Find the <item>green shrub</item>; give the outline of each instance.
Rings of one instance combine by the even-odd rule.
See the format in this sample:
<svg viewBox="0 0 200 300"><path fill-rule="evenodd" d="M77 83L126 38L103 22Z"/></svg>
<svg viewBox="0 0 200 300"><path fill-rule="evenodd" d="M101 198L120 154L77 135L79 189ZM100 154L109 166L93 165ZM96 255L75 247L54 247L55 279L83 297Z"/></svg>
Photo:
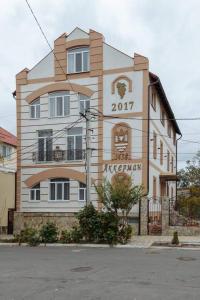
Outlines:
<svg viewBox="0 0 200 300"><path fill-rule="evenodd" d="M100 212L98 213L99 223L99 229L98 242L106 242L110 244L115 244L117 243L118 235L118 222L119 220L117 216L111 212Z"/></svg>
<svg viewBox="0 0 200 300"><path fill-rule="evenodd" d="M83 238L82 230L78 227L73 227L70 233L71 239L71 241L75 243L79 243Z"/></svg>
<svg viewBox="0 0 200 300"><path fill-rule="evenodd" d="M132 233L132 229L131 225L127 225L127 226L121 228L119 231L118 241L123 244L125 244L131 239Z"/></svg>
<svg viewBox="0 0 200 300"><path fill-rule="evenodd" d="M173 234L173 237L171 243L174 245L179 245L179 242L178 233L176 230Z"/></svg>
<svg viewBox="0 0 200 300"><path fill-rule="evenodd" d="M34 228L27 241L27 242L29 245L30 246L38 246L40 243L40 236L39 232L35 229Z"/></svg>
<svg viewBox="0 0 200 300"><path fill-rule="evenodd" d="M22 243L27 243L31 246L37 246L40 242L40 237L39 233L36 229L32 228L26 228L23 230L21 230L21 232L15 236L16 240L18 241L19 245Z"/></svg>
<svg viewBox="0 0 200 300"><path fill-rule="evenodd" d="M77 216L82 233L86 241L93 242L97 240L99 235L100 228L100 224L99 220L98 213L92 204L91 202L89 205L84 207L77 215Z"/></svg>
<svg viewBox="0 0 200 300"><path fill-rule="evenodd" d="M47 243L53 243L57 241L58 239L58 230L57 226L54 223L48 222L47 223L43 225L40 231L41 240L46 244Z"/></svg>
<svg viewBox="0 0 200 300"><path fill-rule="evenodd" d="M60 241L63 243L71 243L71 232L68 230L63 230L61 233Z"/></svg>

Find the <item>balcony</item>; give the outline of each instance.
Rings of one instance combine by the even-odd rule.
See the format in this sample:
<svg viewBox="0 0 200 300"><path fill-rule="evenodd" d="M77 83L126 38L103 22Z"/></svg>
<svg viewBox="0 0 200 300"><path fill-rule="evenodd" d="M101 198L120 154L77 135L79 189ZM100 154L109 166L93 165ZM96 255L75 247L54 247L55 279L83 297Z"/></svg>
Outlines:
<svg viewBox="0 0 200 300"><path fill-rule="evenodd" d="M32 160L34 163L55 162L64 162L79 161L84 159L85 157L85 150L80 149L68 150L55 149L55 150L48 151L44 151L32 152Z"/></svg>

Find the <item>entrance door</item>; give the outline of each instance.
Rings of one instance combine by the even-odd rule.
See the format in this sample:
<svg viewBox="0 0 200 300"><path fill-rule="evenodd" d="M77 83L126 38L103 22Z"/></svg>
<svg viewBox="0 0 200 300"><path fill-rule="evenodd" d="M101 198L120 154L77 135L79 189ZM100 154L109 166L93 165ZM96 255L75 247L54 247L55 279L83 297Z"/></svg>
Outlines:
<svg viewBox="0 0 200 300"><path fill-rule="evenodd" d="M8 225L7 234L13 234L13 230L14 218L14 209L9 209L8 212Z"/></svg>

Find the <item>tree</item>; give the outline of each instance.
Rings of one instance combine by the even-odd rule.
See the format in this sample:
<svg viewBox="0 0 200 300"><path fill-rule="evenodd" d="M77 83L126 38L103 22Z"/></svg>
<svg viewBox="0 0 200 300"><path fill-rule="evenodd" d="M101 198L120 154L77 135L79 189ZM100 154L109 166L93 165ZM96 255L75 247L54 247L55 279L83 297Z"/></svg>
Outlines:
<svg viewBox="0 0 200 300"><path fill-rule="evenodd" d="M143 188L140 184L139 186L133 184L131 176L127 176L123 177L123 176L116 176L114 180L111 184L107 179L104 178L103 183L95 187L100 199L106 210L113 213L117 216L121 216L122 227L128 226L128 217L131 210L135 204L137 204L143 195Z"/></svg>
<svg viewBox="0 0 200 300"><path fill-rule="evenodd" d="M180 181L178 185L181 188L188 188L192 186L196 187L200 187L200 152L199 150L190 162L190 160L186 161L186 167L178 172L178 175L180 179Z"/></svg>

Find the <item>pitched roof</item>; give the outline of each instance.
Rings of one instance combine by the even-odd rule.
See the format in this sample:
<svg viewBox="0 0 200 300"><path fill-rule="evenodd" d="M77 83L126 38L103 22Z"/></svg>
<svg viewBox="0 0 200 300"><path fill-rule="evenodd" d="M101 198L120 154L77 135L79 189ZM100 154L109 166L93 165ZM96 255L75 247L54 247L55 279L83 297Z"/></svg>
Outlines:
<svg viewBox="0 0 200 300"><path fill-rule="evenodd" d="M180 136L181 134L181 132L178 125L175 117L168 100L159 77L151 72L149 72L151 82L156 81L155 87L156 86L160 95L162 103L166 110L168 115L168 118L172 120L171 121L176 131Z"/></svg>
<svg viewBox="0 0 200 300"><path fill-rule="evenodd" d="M1 142L11 145L15 147L17 146L17 140L16 136L15 136L6 130L4 128L0 127L0 142Z"/></svg>

